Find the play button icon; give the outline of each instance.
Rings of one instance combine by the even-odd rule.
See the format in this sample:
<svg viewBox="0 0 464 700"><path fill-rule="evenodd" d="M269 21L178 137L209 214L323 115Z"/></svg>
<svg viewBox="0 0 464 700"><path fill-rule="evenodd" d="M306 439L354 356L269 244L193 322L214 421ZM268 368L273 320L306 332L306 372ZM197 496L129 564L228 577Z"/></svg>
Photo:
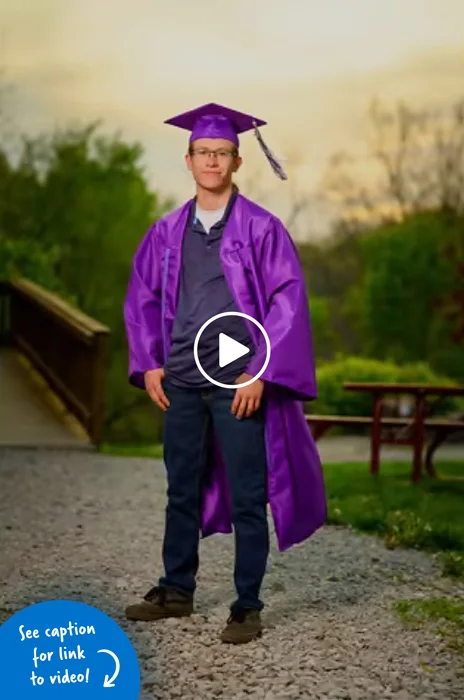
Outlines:
<svg viewBox="0 0 464 700"><path fill-rule="evenodd" d="M199 371L209 382L219 387L229 389L235 389L249 385L258 379L265 371L269 363L271 350L269 338L263 326L254 318L244 313L232 311L218 314L212 317L205 322L199 330L195 338L193 350L195 362ZM260 332L264 339L266 348L266 353L262 368L251 379L239 384L235 383L231 384L219 381L206 372L201 364L199 354L199 345L202 335L206 328L218 320L227 317L232 317L236 316L246 319L259 328ZM230 365L242 357L250 353L250 348L243 344L227 333L223 332L223 328L224 322L222 322L222 330L218 327L217 342L216 348L219 351L216 360L219 370ZM210 341L214 339L214 331L208 334ZM235 323L225 322L232 328L236 328ZM209 367L211 367L211 362L209 361ZM262 345L261 340L258 344ZM233 370L231 375L234 376Z"/></svg>
<svg viewBox="0 0 464 700"><path fill-rule="evenodd" d="M238 342L229 336L223 333L219 333L219 365L221 368L231 363L250 352L249 348L241 343Z"/></svg>

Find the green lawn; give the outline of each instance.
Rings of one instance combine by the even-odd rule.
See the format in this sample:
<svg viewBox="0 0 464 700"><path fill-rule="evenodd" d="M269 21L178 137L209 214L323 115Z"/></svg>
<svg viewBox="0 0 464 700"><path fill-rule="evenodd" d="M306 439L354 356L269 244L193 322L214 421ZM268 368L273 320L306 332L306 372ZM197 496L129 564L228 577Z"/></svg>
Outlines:
<svg viewBox="0 0 464 700"><path fill-rule="evenodd" d="M410 463L382 463L378 477L370 476L367 464L326 464L324 470L329 509L329 522L335 524L350 525L356 529L381 536L388 547L405 546L441 553L445 574L464 576L464 462L437 463L437 479L423 478L421 483L414 485L410 480Z"/></svg>
<svg viewBox="0 0 464 700"><path fill-rule="evenodd" d="M100 452L107 454L119 456L136 457L149 458L162 459L163 455L163 446L159 444L151 445L128 445L108 444L106 443L100 446Z"/></svg>
<svg viewBox="0 0 464 700"><path fill-rule="evenodd" d="M379 476L371 477L367 463L324 464L324 474L328 499L328 524L349 525L358 530L380 536L389 548L400 546L416 548L439 554L445 575L464 577L464 462L437 462L438 479L433 480L425 476L420 484L415 485L410 482L410 463L381 463ZM162 459L162 445L133 446L103 445L101 451L107 454Z"/></svg>
<svg viewBox="0 0 464 700"><path fill-rule="evenodd" d="M464 600L456 599L434 597L427 599L397 600L394 605L395 610L405 623L418 630L427 623L433 624L437 633L446 639L448 647L464 655Z"/></svg>

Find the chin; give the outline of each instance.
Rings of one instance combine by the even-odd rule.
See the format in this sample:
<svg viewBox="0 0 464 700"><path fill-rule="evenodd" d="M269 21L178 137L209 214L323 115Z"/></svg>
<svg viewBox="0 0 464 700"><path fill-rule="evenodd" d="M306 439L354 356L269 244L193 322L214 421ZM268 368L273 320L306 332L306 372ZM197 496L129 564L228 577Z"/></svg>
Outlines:
<svg viewBox="0 0 464 700"><path fill-rule="evenodd" d="M206 190L214 192L223 190L226 186L226 184L223 180L219 178L211 177L212 178L207 177L200 183L202 187Z"/></svg>

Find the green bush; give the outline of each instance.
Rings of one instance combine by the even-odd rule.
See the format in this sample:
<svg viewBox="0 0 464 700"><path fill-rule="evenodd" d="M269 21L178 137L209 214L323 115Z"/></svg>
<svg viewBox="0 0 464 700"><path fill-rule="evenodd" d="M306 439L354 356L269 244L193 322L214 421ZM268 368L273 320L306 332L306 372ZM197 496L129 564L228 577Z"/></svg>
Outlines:
<svg viewBox="0 0 464 700"><path fill-rule="evenodd" d="M437 374L425 363L413 363L400 366L388 361L382 361L356 356L338 357L335 361L322 364L317 369L318 398L307 406L310 413L325 414L358 415L371 415L372 409L372 398L370 393L347 391L343 388L344 382L430 383L439 384L454 384L450 379ZM448 399L440 405L440 412L444 413L457 410L460 405L458 401L452 399Z"/></svg>

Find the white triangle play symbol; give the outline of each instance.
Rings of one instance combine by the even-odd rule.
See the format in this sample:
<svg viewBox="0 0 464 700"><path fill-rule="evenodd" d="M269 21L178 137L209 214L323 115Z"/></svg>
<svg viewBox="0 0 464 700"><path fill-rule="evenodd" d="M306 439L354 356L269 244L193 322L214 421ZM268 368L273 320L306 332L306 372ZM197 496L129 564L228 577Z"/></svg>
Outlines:
<svg viewBox="0 0 464 700"><path fill-rule="evenodd" d="M250 352L249 348L225 334L221 333L219 335L219 365L221 368L227 365Z"/></svg>

